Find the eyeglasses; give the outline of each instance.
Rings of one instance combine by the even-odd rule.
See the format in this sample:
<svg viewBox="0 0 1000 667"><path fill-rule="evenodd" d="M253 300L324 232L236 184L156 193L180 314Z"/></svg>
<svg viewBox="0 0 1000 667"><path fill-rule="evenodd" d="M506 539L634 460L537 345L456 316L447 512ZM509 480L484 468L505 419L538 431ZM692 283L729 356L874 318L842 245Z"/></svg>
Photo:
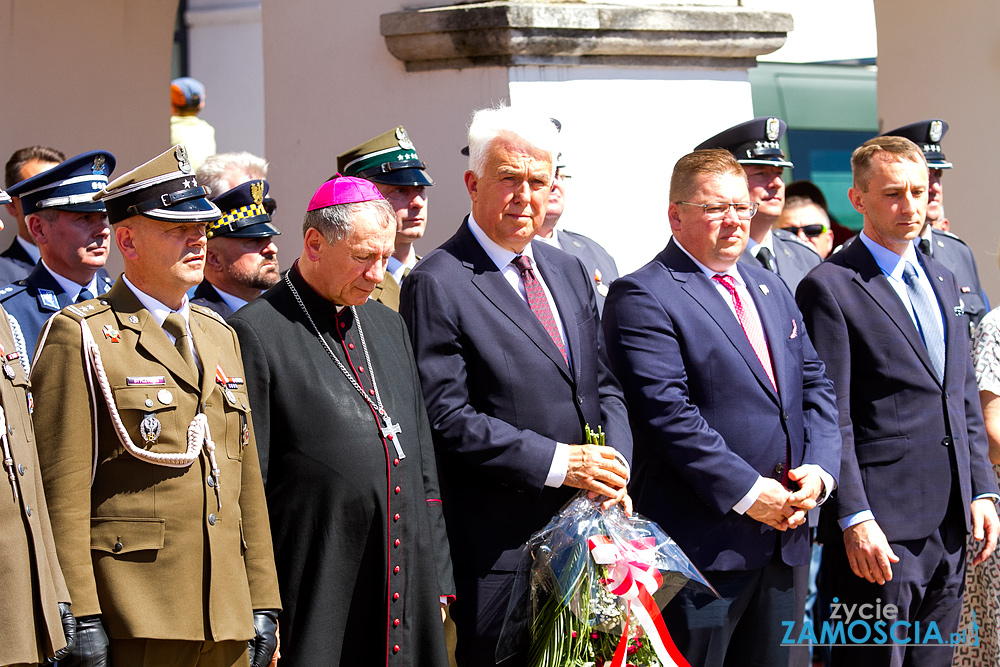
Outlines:
<svg viewBox="0 0 1000 667"><path fill-rule="evenodd" d="M812 224L798 226L792 225L781 228L793 233L801 233L810 238L815 238L825 233L830 230L830 226L820 223Z"/></svg>
<svg viewBox="0 0 1000 667"><path fill-rule="evenodd" d="M701 207L710 219L722 219L728 212L730 207L734 209L738 218L745 220L749 220L754 216L758 209L758 203L752 202L722 203L724 202L702 204L679 201L674 203L681 205L685 205Z"/></svg>

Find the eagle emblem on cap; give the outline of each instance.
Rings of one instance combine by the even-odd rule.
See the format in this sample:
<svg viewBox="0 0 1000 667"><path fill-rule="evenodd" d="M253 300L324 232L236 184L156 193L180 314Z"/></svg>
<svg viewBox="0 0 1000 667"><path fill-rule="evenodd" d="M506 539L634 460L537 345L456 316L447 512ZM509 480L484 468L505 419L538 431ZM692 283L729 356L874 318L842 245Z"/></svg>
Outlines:
<svg viewBox="0 0 1000 667"><path fill-rule="evenodd" d="M779 119L771 117L767 119L765 126L766 137L770 141L774 141L778 139L780 128L780 124Z"/></svg>
<svg viewBox="0 0 1000 667"><path fill-rule="evenodd" d="M263 200L263 181L256 181L251 184L251 194L254 204L260 205Z"/></svg>
<svg viewBox="0 0 1000 667"><path fill-rule="evenodd" d="M415 148L406 131L401 125L395 129L395 136L400 147L405 149L414 150Z"/></svg>
<svg viewBox="0 0 1000 667"><path fill-rule="evenodd" d="M943 123L939 120L932 120L929 126L928 135L930 143L938 143L941 139L943 135Z"/></svg>
<svg viewBox="0 0 1000 667"><path fill-rule="evenodd" d="M189 173L192 171L186 148L182 145L175 146L174 154L177 161L179 170L185 173Z"/></svg>
<svg viewBox="0 0 1000 667"><path fill-rule="evenodd" d="M94 159L92 167L92 173L96 175L97 174L103 174L104 166L106 162L104 155L99 155Z"/></svg>

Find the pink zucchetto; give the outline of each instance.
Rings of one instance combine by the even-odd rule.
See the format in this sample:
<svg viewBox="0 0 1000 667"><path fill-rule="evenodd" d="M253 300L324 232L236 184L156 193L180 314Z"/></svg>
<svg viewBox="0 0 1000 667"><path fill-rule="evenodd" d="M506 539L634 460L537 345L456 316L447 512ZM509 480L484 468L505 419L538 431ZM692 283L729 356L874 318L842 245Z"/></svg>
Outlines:
<svg viewBox="0 0 1000 667"><path fill-rule="evenodd" d="M321 185L312 198L308 206L308 211L320 209L335 205L364 202L385 199L372 182L363 179L352 177L344 177L338 173L330 180Z"/></svg>

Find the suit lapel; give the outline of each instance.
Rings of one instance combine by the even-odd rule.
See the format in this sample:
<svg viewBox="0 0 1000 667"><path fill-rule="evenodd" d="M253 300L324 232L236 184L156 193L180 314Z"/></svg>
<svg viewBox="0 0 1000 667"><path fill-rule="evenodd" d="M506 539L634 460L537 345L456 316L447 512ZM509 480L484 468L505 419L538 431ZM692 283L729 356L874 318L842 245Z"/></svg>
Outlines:
<svg viewBox="0 0 1000 667"><path fill-rule="evenodd" d="M751 371L768 394L777 402L778 398L770 381L746 334L732 310L709 278L676 246L676 242L671 238L664 253L666 264L674 278L682 283L682 288L706 310L744 359ZM757 262L752 256L751 261Z"/></svg>
<svg viewBox="0 0 1000 667"><path fill-rule="evenodd" d="M932 377L937 381L937 374L932 365L925 345L908 311L897 293L879 267L871 253L859 239L844 249L845 258L857 272L853 279L873 300L885 313L892 322L898 328ZM936 278L931 278L932 284L936 282ZM935 292L940 296L935 286Z"/></svg>
<svg viewBox="0 0 1000 667"><path fill-rule="evenodd" d="M511 286L470 231L466 219L460 230L460 240L466 246L464 255L473 259L465 264L472 270L472 281L475 287L506 317L520 330L555 364L566 377L570 378L569 370L557 347L527 304Z"/></svg>
<svg viewBox="0 0 1000 667"><path fill-rule="evenodd" d="M216 376L216 369L219 363L219 351L217 346L212 342L200 319L202 317L193 311L190 314L190 327L195 348L202 367L201 388L202 402L213 392Z"/></svg>

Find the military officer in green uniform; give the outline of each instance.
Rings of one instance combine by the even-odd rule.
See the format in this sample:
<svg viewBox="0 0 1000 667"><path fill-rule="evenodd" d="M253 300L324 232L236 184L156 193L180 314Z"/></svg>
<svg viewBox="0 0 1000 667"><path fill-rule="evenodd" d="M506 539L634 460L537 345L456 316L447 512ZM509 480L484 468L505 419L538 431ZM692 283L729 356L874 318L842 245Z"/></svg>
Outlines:
<svg viewBox="0 0 1000 667"><path fill-rule="evenodd" d="M428 202L426 188L434 184L406 131L401 125L337 156L338 173L371 181L396 212L396 231L393 254L388 261L383 281L377 285L370 298L398 312L399 306L400 285L420 257L412 245L426 233Z"/></svg>
<svg viewBox="0 0 1000 667"><path fill-rule="evenodd" d="M40 337L32 372L39 457L59 556L78 623L78 640L70 664L103 665L109 656L111 667L268 665L275 649L279 600L267 514L238 342L234 332L211 310L188 304L186 292L202 281L206 247L206 224L221 216L197 182L184 147L179 145L107 185L93 197L104 202L126 270L107 295L69 306L51 319Z"/></svg>
<svg viewBox="0 0 1000 667"><path fill-rule="evenodd" d="M5 479L0 484L0 629L0 665L33 665L45 662L47 657L63 657L71 647L75 624L69 605L70 598L58 560L38 463L30 414L31 402L27 379L21 366L5 313L0 307L0 449ZM0 189L0 204L11 203L10 197Z"/></svg>

